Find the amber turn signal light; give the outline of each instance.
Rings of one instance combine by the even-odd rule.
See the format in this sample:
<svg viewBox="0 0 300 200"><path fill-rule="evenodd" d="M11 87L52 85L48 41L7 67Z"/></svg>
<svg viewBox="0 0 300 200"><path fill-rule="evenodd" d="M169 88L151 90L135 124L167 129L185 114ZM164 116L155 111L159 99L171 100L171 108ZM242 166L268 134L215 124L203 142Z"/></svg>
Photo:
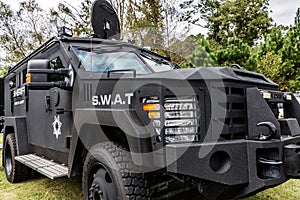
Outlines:
<svg viewBox="0 0 300 200"><path fill-rule="evenodd" d="M32 74L28 73L26 75L26 83L30 83L31 81L31 75Z"/></svg>
<svg viewBox="0 0 300 200"><path fill-rule="evenodd" d="M143 106L143 110L146 111L155 111L160 110L160 105L158 104L144 104Z"/></svg>

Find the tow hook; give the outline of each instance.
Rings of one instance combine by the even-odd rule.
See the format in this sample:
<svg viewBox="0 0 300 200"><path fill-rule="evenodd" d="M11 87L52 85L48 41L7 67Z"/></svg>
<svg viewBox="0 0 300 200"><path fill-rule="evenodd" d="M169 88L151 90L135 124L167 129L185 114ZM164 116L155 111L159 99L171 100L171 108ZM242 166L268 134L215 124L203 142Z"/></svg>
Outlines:
<svg viewBox="0 0 300 200"><path fill-rule="evenodd" d="M260 122L262 123L258 123L257 126L260 127L264 127L268 128L269 132L267 135L264 135L263 133L259 133L261 134L258 136L258 140L262 141L266 141L271 139L276 135L277 131L277 129L275 125L271 122Z"/></svg>

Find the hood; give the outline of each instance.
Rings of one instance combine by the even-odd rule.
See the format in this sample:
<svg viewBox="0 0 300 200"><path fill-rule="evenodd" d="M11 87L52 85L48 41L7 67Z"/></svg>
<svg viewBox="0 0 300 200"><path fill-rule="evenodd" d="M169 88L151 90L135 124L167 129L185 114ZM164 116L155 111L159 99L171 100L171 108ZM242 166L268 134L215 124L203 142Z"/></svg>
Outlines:
<svg viewBox="0 0 300 200"><path fill-rule="evenodd" d="M248 71L231 68L225 67L200 67L202 68L179 69L168 71L155 73L144 75L140 75L136 78L158 79L185 80L193 81L198 80L202 80L209 81L207 80L216 81L231 81L253 83L261 85L265 85L274 87L278 88L278 85L265 77L265 76L261 74Z"/></svg>

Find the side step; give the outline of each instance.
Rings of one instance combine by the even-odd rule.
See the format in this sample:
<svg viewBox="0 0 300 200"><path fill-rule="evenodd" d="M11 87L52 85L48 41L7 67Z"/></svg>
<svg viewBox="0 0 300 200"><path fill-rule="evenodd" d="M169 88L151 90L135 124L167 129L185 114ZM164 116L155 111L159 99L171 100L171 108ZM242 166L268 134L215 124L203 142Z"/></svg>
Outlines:
<svg viewBox="0 0 300 200"><path fill-rule="evenodd" d="M54 179L68 176L68 167L65 166L46 159L35 155L33 154L27 154L29 155L24 155L15 157L15 161L16 160L34 170L42 174L51 179Z"/></svg>

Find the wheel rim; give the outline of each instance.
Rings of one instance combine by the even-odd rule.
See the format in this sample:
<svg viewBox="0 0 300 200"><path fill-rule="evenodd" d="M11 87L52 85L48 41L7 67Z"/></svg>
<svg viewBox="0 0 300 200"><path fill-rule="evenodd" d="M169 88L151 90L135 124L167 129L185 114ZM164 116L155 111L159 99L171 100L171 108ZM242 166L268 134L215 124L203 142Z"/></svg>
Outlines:
<svg viewBox="0 0 300 200"><path fill-rule="evenodd" d="M7 175L10 175L12 171L12 158L11 151L9 145L6 145L5 154L5 168Z"/></svg>
<svg viewBox="0 0 300 200"><path fill-rule="evenodd" d="M100 165L95 165L92 170L90 174L88 183L89 193L89 200L116 200L117 198L117 189L113 181L111 174L104 166Z"/></svg>

